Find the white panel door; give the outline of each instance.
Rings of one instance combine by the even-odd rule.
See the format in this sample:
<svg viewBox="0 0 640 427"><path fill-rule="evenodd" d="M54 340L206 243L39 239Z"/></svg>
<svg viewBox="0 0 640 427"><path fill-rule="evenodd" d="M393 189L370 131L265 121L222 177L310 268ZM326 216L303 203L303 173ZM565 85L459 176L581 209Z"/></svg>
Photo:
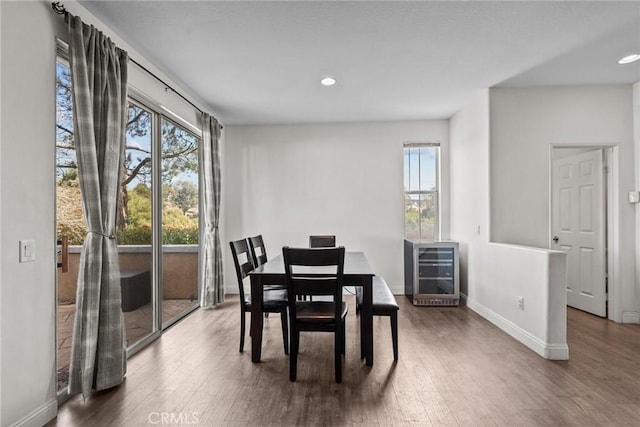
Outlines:
<svg viewBox="0 0 640 427"><path fill-rule="evenodd" d="M552 248L565 251L567 255L567 305L602 317L606 316L605 219L605 207L603 151L599 149L555 160L553 164L552 212L553 230Z"/></svg>

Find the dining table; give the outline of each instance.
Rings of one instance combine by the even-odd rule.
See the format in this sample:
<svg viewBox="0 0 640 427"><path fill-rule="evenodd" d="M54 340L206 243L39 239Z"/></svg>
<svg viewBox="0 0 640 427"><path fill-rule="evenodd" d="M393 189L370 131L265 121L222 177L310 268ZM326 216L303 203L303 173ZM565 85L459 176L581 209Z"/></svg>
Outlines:
<svg viewBox="0 0 640 427"><path fill-rule="evenodd" d="M365 362L367 366L373 366L373 323L372 300L372 283L374 274L364 253L356 251L346 251L345 255L343 272L344 276L344 286L362 286L363 305L359 313L362 317L361 338L364 350ZM251 358L254 363L260 362L261 356L263 321L262 303L263 299L263 289L265 285L284 285L286 280L283 256L279 255L259 266L249 273L251 286Z"/></svg>

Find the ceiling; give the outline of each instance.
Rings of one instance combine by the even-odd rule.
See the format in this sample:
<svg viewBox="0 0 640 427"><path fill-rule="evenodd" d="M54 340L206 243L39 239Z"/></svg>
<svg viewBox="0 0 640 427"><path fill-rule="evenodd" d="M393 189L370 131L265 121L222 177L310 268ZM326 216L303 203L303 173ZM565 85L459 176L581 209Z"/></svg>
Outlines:
<svg viewBox="0 0 640 427"><path fill-rule="evenodd" d="M640 1L438 1L391 2L387 1L79 1L108 26L226 124L254 124L412 120L450 118L481 89L496 86L521 86L599 84L628 84L640 81L640 61L625 65L616 64L619 58L629 53L640 53ZM335 76L338 84L324 88L319 82L323 76Z"/></svg>

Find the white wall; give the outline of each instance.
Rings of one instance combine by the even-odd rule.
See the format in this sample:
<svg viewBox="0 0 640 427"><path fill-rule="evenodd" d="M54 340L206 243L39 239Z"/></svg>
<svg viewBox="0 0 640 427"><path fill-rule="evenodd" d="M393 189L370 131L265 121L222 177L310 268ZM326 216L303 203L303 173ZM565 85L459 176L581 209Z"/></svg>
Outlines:
<svg viewBox="0 0 640 427"><path fill-rule="evenodd" d="M450 119L450 185L451 239L460 241L461 292L466 295L472 295L477 291L472 287L476 284L468 278L473 276L471 272L477 272L483 267L480 258L481 252L478 245L489 241L489 132L488 91L483 91L465 108Z"/></svg>
<svg viewBox="0 0 640 427"><path fill-rule="evenodd" d="M0 1L0 63L1 67L0 144L0 271L2 297L0 304L0 425L4 426L16 423L40 426L56 415L57 408L56 390L55 293L55 199L55 84L56 36L66 39L66 27L62 18L52 12L50 1ZM164 87L131 66L130 81L191 122L197 120L197 114L174 94L165 92ZM180 89L104 25L74 1L64 1L65 8L110 35L115 43L174 87ZM28 263L18 263L18 240L35 239L36 261Z"/></svg>
<svg viewBox="0 0 640 427"><path fill-rule="evenodd" d="M336 234L338 245L344 245L347 249L364 251L374 270L385 278L396 293L403 293L402 241L404 233L403 162L402 143L408 141L440 141L447 156L448 122L442 121L254 126L227 126L226 133L223 191L226 206L225 251L225 284L227 292L238 292L228 242L261 233L264 237L269 257L276 256L284 245L307 247L309 234Z"/></svg>
<svg viewBox="0 0 640 427"><path fill-rule="evenodd" d="M633 190L637 191L640 190L640 81L633 86L634 124L634 151L635 173L635 185ZM636 311L635 316L629 315L629 322L640 323L640 206L636 205L635 208L636 221L635 244L636 242L635 267L635 291Z"/></svg>
<svg viewBox="0 0 640 427"><path fill-rule="evenodd" d="M584 144L616 145L617 173L610 174L614 190L612 215L616 224L611 251L618 288L611 291L613 297L611 317L617 321L637 321L638 305L635 278L635 207L627 202L626 192L636 187L633 148L633 108L631 86L601 86L596 87L512 88L492 89L482 94L451 119L450 133L451 179L451 238L460 241L463 255L463 289L470 307L544 357L559 359L569 357L566 342L566 267L563 253L543 249L549 246L550 160L550 145L577 146ZM525 300L525 310L517 309L517 299L521 295ZM495 242L515 243L529 246L501 244Z"/></svg>
<svg viewBox="0 0 640 427"><path fill-rule="evenodd" d="M2 323L2 317L0 314L0 425L2 425L2 388L1 384L2 372ZM1 198L2 190L2 175L0 172L0 242L4 241L2 230L2 196ZM2 164L2 134L1 129L3 129L2 122L2 102L0 101L0 168ZM0 100L2 99L2 90L3 86L2 81L2 54L1 56L2 48L2 42L0 39ZM0 264L0 309L2 306L2 269ZM2 7L0 4L0 37L2 37L1 33L2 23ZM0 260L3 260L2 246L0 243Z"/></svg>
<svg viewBox="0 0 640 427"><path fill-rule="evenodd" d="M635 187L635 167L633 153L633 106L631 85L587 86L520 88L495 88L490 91L491 241L526 245L545 248L549 247L550 237L550 171L550 145L613 144L617 147L619 164L617 176L614 169L609 177L614 180L614 208L610 212L619 228L610 251L615 263L616 286L610 287L610 318L619 322L625 320L628 313L638 312L635 302L635 207L627 202L627 192Z"/></svg>
<svg viewBox="0 0 640 427"><path fill-rule="evenodd" d="M1 189L0 194L1 204L2 256L0 269L3 277L1 306L2 330L1 425L8 425L36 411L35 419L41 423L56 412L55 325L54 202L54 148L55 103L54 98L55 76L55 44L53 23L44 3L29 3L1 2L2 125ZM35 239L36 261L28 263L18 263L18 241L22 239Z"/></svg>
<svg viewBox="0 0 640 427"><path fill-rule="evenodd" d="M492 236L494 241L549 247L549 144L619 144L621 157L620 186L626 190L633 187L634 172L633 155L632 89L630 85L611 86L542 87L536 88L491 88L490 106L491 138L492 220ZM632 209L627 202L624 207L628 216Z"/></svg>
<svg viewBox="0 0 640 427"><path fill-rule="evenodd" d="M490 243L490 192L494 190L489 175L490 130L489 125L489 91L483 91L469 105L454 116L450 121L451 195L451 238L461 242L461 288L468 306L544 357L551 359L568 359L568 349L566 343L566 321L565 266L563 253L536 248ZM518 309L518 297L523 297L525 302L524 310Z"/></svg>

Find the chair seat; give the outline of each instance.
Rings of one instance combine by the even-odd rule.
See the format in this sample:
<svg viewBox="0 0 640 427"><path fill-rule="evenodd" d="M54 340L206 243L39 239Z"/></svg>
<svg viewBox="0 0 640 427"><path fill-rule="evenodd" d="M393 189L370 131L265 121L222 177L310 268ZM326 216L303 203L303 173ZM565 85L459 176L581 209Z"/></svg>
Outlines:
<svg viewBox="0 0 640 427"><path fill-rule="evenodd" d="M297 321L300 322L307 322L320 323L318 322L334 323L334 302L318 301L313 302L309 301L296 301ZM348 303L342 302L341 318L345 318L348 311Z"/></svg>
<svg viewBox="0 0 640 427"><path fill-rule="evenodd" d="M287 291L285 290L265 290L263 293L263 311L271 311L269 310L280 311L284 307L288 306ZM251 308L251 295L246 293L245 298L245 305L248 310Z"/></svg>
<svg viewBox="0 0 640 427"><path fill-rule="evenodd" d="M390 312L400 310L396 300L389 287L382 277L374 275L372 283L372 304L373 314L376 315L380 312ZM357 302L358 306L362 306L362 292L358 292L357 297Z"/></svg>

